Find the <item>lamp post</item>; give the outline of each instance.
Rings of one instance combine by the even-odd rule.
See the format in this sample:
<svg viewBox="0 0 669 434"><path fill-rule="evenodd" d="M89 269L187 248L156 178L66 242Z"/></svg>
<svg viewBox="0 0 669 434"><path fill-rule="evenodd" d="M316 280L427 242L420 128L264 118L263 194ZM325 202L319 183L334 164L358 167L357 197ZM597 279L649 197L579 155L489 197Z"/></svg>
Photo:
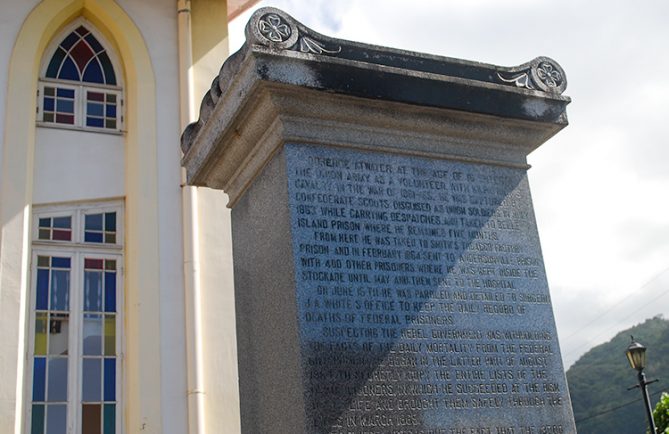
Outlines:
<svg viewBox="0 0 669 434"><path fill-rule="evenodd" d="M626 351L626 355L631 367L638 371L638 378L639 384L633 388L640 387L645 404L648 421L651 428L651 433L656 434L657 432L652 413L652 409L649 397L647 386L648 385L657 381L658 380L647 381L643 371L646 364L646 347L636 341L635 342L632 335L632 342L628 347Z"/></svg>

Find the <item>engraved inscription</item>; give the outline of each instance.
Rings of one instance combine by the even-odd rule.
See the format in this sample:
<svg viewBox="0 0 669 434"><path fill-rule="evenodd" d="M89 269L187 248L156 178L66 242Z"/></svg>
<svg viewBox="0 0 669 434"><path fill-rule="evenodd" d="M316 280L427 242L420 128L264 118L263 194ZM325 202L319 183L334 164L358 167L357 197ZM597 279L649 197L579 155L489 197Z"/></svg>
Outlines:
<svg viewBox="0 0 669 434"><path fill-rule="evenodd" d="M523 170L287 144L286 148L298 304L307 408L314 432L339 434L384 433L516 433L563 432L559 423L566 408L566 391L548 291L525 174Z"/></svg>

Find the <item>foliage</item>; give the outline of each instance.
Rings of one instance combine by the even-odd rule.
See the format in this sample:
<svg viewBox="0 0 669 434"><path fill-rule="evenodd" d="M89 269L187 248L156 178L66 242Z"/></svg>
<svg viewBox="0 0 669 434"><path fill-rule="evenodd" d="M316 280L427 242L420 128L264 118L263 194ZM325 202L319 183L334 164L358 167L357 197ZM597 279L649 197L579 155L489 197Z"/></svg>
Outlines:
<svg viewBox="0 0 669 434"><path fill-rule="evenodd" d="M664 434L669 434L669 394L663 393L661 397L654 410L653 415L654 420L659 433Z"/></svg>
<svg viewBox="0 0 669 434"><path fill-rule="evenodd" d="M631 335L648 348L647 354L648 365L645 371L649 380L655 379L662 373L669 372L669 321L658 316L617 334L611 341L593 348L580 358L566 373L578 432L592 434L631 433L643 432L643 428L647 425L641 394L638 388L628 391L628 387L637 384L636 372L631 369L624 353L630 342ZM650 384L651 402L657 401L659 390L667 388L666 382Z"/></svg>

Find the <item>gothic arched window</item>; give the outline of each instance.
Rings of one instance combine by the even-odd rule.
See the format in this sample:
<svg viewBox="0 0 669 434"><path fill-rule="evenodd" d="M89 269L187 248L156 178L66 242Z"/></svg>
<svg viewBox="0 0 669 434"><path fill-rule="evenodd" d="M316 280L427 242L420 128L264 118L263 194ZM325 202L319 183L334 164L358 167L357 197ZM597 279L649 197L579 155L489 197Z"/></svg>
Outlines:
<svg viewBox="0 0 669 434"><path fill-rule="evenodd" d="M79 24L62 39L59 44L50 50L50 57L44 62L40 84L40 92L38 112L38 121L43 125L54 125L111 131L120 131L122 124L122 90L109 53L98 37L85 24Z"/></svg>

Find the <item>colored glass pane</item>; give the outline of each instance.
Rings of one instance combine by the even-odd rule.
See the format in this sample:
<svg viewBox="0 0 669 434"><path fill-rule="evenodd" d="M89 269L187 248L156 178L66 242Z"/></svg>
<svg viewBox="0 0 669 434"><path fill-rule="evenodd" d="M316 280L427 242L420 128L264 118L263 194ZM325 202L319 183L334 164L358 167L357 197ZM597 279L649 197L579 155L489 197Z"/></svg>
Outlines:
<svg viewBox="0 0 669 434"><path fill-rule="evenodd" d="M38 238L43 240L47 240L51 239L51 231L48 229L40 229L38 234Z"/></svg>
<svg viewBox="0 0 669 434"><path fill-rule="evenodd" d="M105 318L104 333L105 331L104 344L104 356L115 356L116 350L115 352L116 330L116 323L114 315L106 315Z"/></svg>
<svg viewBox="0 0 669 434"><path fill-rule="evenodd" d="M104 126L104 120L100 118L87 117L86 120L86 126L99 128L103 128Z"/></svg>
<svg viewBox="0 0 669 434"><path fill-rule="evenodd" d="M102 355L102 333L103 325L102 316L97 314L84 314L83 327L83 355Z"/></svg>
<svg viewBox="0 0 669 434"><path fill-rule="evenodd" d="M102 272L92 271L84 271L84 311L95 311L97 312L102 311Z"/></svg>
<svg viewBox="0 0 669 434"><path fill-rule="evenodd" d="M67 365L68 359L60 356L59 358L50 358L48 361L48 376L47 401L52 402L63 402L67 400L67 380L68 374Z"/></svg>
<svg viewBox="0 0 669 434"><path fill-rule="evenodd" d="M53 240L64 241L70 241L71 239L71 231L67 230L60 230L54 229L52 233L52 238Z"/></svg>
<svg viewBox="0 0 669 434"><path fill-rule="evenodd" d="M35 327L34 354L37 355L46 355L47 345L47 334L48 314L45 312L36 312Z"/></svg>
<svg viewBox="0 0 669 434"><path fill-rule="evenodd" d="M104 115L104 105L99 103L90 102L88 103L87 104L87 115L92 116L100 116L100 117Z"/></svg>
<svg viewBox="0 0 669 434"><path fill-rule="evenodd" d="M46 358L42 357L35 357L33 367L33 401L44 401L45 399L46 369Z"/></svg>
<svg viewBox="0 0 669 434"><path fill-rule="evenodd" d="M77 33L82 36L84 36L89 33L88 28L87 30L84 26L80 26L74 31Z"/></svg>
<svg viewBox="0 0 669 434"><path fill-rule="evenodd" d="M105 74L105 83L109 85L117 85L114 69L112 65L111 61L106 52L101 52L103 53L98 54L98 59L99 59Z"/></svg>
<svg viewBox="0 0 669 434"><path fill-rule="evenodd" d="M98 232L87 232L89 231L85 232L84 241L87 242L92 242L101 243L103 240L103 234Z"/></svg>
<svg viewBox="0 0 669 434"><path fill-rule="evenodd" d="M102 230L103 225L102 224L103 218L103 214L89 214L85 216L85 230Z"/></svg>
<svg viewBox="0 0 669 434"><path fill-rule="evenodd" d="M61 113L73 113L74 111L74 104L73 100L65 99L58 99L56 102L56 110Z"/></svg>
<svg viewBox="0 0 669 434"><path fill-rule="evenodd" d="M109 129L115 129L117 128L117 124L116 120L112 119L107 119L105 123L105 127Z"/></svg>
<svg viewBox="0 0 669 434"><path fill-rule="evenodd" d="M103 259L85 258L84 263L85 268L88 269L102 270L104 261Z"/></svg>
<svg viewBox="0 0 669 434"><path fill-rule="evenodd" d="M74 89L62 88L58 88L57 91L57 97L61 98L65 98L74 99L75 93Z"/></svg>
<svg viewBox="0 0 669 434"><path fill-rule="evenodd" d="M74 123L74 116L72 115L56 114L55 121L57 123L73 125Z"/></svg>
<svg viewBox="0 0 669 434"><path fill-rule="evenodd" d="M70 264L71 262L70 258L66 257L52 257L51 260L51 266L55 268L70 268Z"/></svg>
<svg viewBox="0 0 669 434"><path fill-rule="evenodd" d="M79 72L76 65L72 59L68 55L64 60L62 64L57 78L60 79L76 81L80 81L80 77Z"/></svg>
<svg viewBox="0 0 669 434"><path fill-rule="evenodd" d="M68 351L69 325L69 315L60 313L52 313L49 322L49 351L49 355L67 355Z"/></svg>
<svg viewBox="0 0 669 434"><path fill-rule="evenodd" d="M86 67L84 71L82 81L90 83L96 83L105 84L103 72L98 59L93 59Z"/></svg>
<svg viewBox="0 0 669 434"><path fill-rule="evenodd" d="M43 434L44 432L45 405L39 404L35 404L32 406L31 427L31 434Z"/></svg>
<svg viewBox="0 0 669 434"><path fill-rule="evenodd" d="M55 96L55 88L51 87L45 87L44 90L45 96Z"/></svg>
<svg viewBox="0 0 669 434"><path fill-rule="evenodd" d="M105 94L100 92L88 92L87 97L89 101L100 102L104 102L104 100Z"/></svg>
<svg viewBox="0 0 669 434"><path fill-rule="evenodd" d="M71 227L71 216L64 216L62 217L54 217L53 220L53 227L56 228L61 228L61 229L65 228L70 229Z"/></svg>
<svg viewBox="0 0 669 434"><path fill-rule="evenodd" d="M46 122L54 122L55 118L53 113L44 113L43 117L43 121Z"/></svg>
<svg viewBox="0 0 669 434"><path fill-rule="evenodd" d="M105 272L105 312L116 312L116 274L111 272Z"/></svg>
<svg viewBox="0 0 669 434"><path fill-rule="evenodd" d="M79 39L80 37L74 33L70 33L64 40L60 45L65 51L69 50Z"/></svg>
<svg viewBox="0 0 669 434"><path fill-rule="evenodd" d="M116 360L113 358L105 358L104 361L104 401L115 401L115 397L116 369Z"/></svg>
<svg viewBox="0 0 669 434"><path fill-rule="evenodd" d="M50 61L47 69L46 76L50 78L57 78L59 68L63 61L67 53L64 49L59 47L55 52Z"/></svg>
<svg viewBox="0 0 669 434"><path fill-rule="evenodd" d="M46 111L53 112L55 108L55 101L54 99L49 97L45 97L44 100L43 106L43 110Z"/></svg>
<svg viewBox="0 0 669 434"><path fill-rule="evenodd" d="M41 310L48 310L48 297L49 275L49 269L37 269L36 296L36 309Z"/></svg>
<svg viewBox="0 0 669 434"><path fill-rule="evenodd" d="M106 107L106 111L105 115L108 117L115 118L117 113L115 105L107 105Z"/></svg>
<svg viewBox="0 0 669 434"><path fill-rule="evenodd" d="M116 231L116 214L115 212L111 212L109 213L105 213L105 230L108 231Z"/></svg>
<svg viewBox="0 0 669 434"><path fill-rule="evenodd" d="M115 404L104 404L104 419L103 417L104 425L104 429L103 434L114 434L116 430L115 431L116 413L115 408Z"/></svg>
<svg viewBox="0 0 669 434"><path fill-rule="evenodd" d="M116 261L114 260L105 260L105 270L116 270Z"/></svg>
<svg viewBox="0 0 669 434"><path fill-rule="evenodd" d="M70 53L78 67L79 71L84 71L85 67L94 56L93 52L89 46L84 40L79 40L74 46L71 50Z"/></svg>
<svg viewBox="0 0 669 434"><path fill-rule="evenodd" d="M97 402L101 401L102 393L102 359L97 358L91 359L87 358L83 360L82 371L82 400L86 402Z"/></svg>
<svg viewBox="0 0 669 434"><path fill-rule="evenodd" d="M65 311L69 310L69 271L63 270L51 270L50 307L51 310L56 310Z"/></svg>
<svg viewBox="0 0 669 434"><path fill-rule="evenodd" d="M67 409L66 405L47 405L46 428L46 434L62 434L66 433L67 429L66 421L67 419Z"/></svg>
<svg viewBox="0 0 669 434"><path fill-rule="evenodd" d="M116 235L113 233L105 233L105 241L103 242L110 244L115 244L116 242Z"/></svg>
<svg viewBox="0 0 669 434"><path fill-rule="evenodd" d="M101 416L102 418L101 410L102 404L84 404L82 407L82 433L89 434L101 434Z"/></svg>
<svg viewBox="0 0 669 434"><path fill-rule="evenodd" d="M38 256L38 267L47 267L50 265L50 261L48 256Z"/></svg>
<svg viewBox="0 0 669 434"><path fill-rule="evenodd" d="M98 41L92 34L88 34L84 39L86 40L96 54L104 50L102 46Z"/></svg>
<svg viewBox="0 0 669 434"><path fill-rule="evenodd" d="M116 95L111 93L106 95L106 99L108 104L117 102L116 101Z"/></svg>

